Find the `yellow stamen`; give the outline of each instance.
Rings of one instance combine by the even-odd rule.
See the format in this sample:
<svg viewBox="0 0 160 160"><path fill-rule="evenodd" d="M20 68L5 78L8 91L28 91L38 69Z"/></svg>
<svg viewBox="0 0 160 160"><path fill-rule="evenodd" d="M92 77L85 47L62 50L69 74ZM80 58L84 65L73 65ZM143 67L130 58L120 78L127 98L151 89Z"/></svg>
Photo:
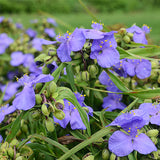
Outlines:
<svg viewBox="0 0 160 160"><path fill-rule="evenodd" d="M112 47L112 45L109 46Z"/></svg>
<svg viewBox="0 0 160 160"><path fill-rule="evenodd" d="M105 40L106 43L108 40Z"/></svg>

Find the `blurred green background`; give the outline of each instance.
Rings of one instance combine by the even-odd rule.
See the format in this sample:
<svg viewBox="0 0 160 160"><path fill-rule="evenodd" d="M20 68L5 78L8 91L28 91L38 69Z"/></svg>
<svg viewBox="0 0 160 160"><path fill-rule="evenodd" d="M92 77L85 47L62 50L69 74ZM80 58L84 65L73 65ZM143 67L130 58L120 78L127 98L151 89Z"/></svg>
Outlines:
<svg viewBox="0 0 160 160"><path fill-rule="evenodd" d="M64 32L66 32L68 24L72 26L73 28L78 27L82 27L90 28L91 22L93 18L85 12L84 8L80 5L79 0L0 0L0 14L6 17L11 17L15 22L19 22L23 23L26 27L30 27L30 19L40 19L44 13L48 13L47 17L52 17L56 19L59 24L60 29ZM160 44L160 0L82 0L89 10L102 22L106 25L110 26L115 24L119 24L124 25L128 27L135 23L141 27L143 24L147 24L148 26L152 27L152 31L150 36L154 43Z"/></svg>

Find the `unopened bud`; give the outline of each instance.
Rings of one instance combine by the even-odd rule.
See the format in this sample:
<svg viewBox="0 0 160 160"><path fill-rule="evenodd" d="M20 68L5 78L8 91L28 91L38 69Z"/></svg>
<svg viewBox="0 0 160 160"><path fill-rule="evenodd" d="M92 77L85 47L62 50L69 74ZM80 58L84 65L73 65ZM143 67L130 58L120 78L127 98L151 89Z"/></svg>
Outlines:
<svg viewBox="0 0 160 160"><path fill-rule="evenodd" d="M83 56L79 53L76 53L74 56L74 59L79 59Z"/></svg>
<svg viewBox="0 0 160 160"><path fill-rule="evenodd" d="M56 55L56 49L52 47L51 46L48 50L48 55L52 56Z"/></svg>
<svg viewBox="0 0 160 160"><path fill-rule="evenodd" d="M47 63L49 61L51 61L49 60L53 57L49 56L45 56L44 58L44 62Z"/></svg>
<svg viewBox="0 0 160 160"><path fill-rule="evenodd" d="M129 36L125 35L123 38L124 42L126 43L130 43L130 41L131 41Z"/></svg>
<svg viewBox="0 0 160 160"><path fill-rule="evenodd" d="M46 90L44 90L43 93L45 96L45 97L49 98L50 97L50 93Z"/></svg>
<svg viewBox="0 0 160 160"><path fill-rule="evenodd" d="M158 68L159 66L159 61L157 60L153 60L152 62L151 60L152 70L154 68Z"/></svg>
<svg viewBox="0 0 160 160"><path fill-rule="evenodd" d="M53 115L58 119L61 120L65 118L65 114L62 110L56 109L54 113L53 111Z"/></svg>
<svg viewBox="0 0 160 160"><path fill-rule="evenodd" d="M131 38L132 40L133 36L133 33L127 33L127 36Z"/></svg>
<svg viewBox="0 0 160 160"><path fill-rule="evenodd" d="M36 86L36 90L40 91L42 88L43 84L41 83L37 83Z"/></svg>
<svg viewBox="0 0 160 160"><path fill-rule="evenodd" d="M46 66L45 65L42 69L43 74L49 74L50 72L49 68Z"/></svg>
<svg viewBox="0 0 160 160"><path fill-rule="evenodd" d="M37 62L37 61L44 62L44 60L46 56L46 54L41 54L35 58L34 61Z"/></svg>
<svg viewBox="0 0 160 160"><path fill-rule="evenodd" d="M78 73L80 72L80 66L78 65L74 67L75 72Z"/></svg>
<svg viewBox="0 0 160 160"><path fill-rule="evenodd" d="M48 104L42 104L41 108L43 115L48 116L49 116L50 112L49 114L48 108Z"/></svg>
<svg viewBox="0 0 160 160"><path fill-rule="evenodd" d="M20 152L22 156L27 156L25 157L32 155L33 153L32 149L28 146L27 145L23 146L20 150Z"/></svg>
<svg viewBox="0 0 160 160"><path fill-rule="evenodd" d="M153 130L149 130L147 133L147 136L152 137L157 137L159 133L160 132L156 129L151 129Z"/></svg>
<svg viewBox="0 0 160 160"><path fill-rule="evenodd" d="M88 71L83 71L82 74L82 80L87 81L89 81L89 75Z"/></svg>
<svg viewBox="0 0 160 160"><path fill-rule="evenodd" d="M84 160L94 160L94 155L93 157L92 153L88 153L81 159Z"/></svg>
<svg viewBox="0 0 160 160"><path fill-rule="evenodd" d="M55 104L56 108L60 110L63 110L64 108L64 102L61 98L60 100L57 100Z"/></svg>
<svg viewBox="0 0 160 160"><path fill-rule="evenodd" d="M89 65L88 68L88 72L89 72L91 77L94 78L95 78L98 73L98 67L95 65Z"/></svg>
<svg viewBox="0 0 160 160"><path fill-rule="evenodd" d="M23 132L26 133L28 132L28 126L25 124L24 124L21 129L22 129Z"/></svg>
<svg viewBox="0 0 160 160"><path fill-rule="evenodd" d="M45 124L47 131L52 132L54 131L55 127L54 128L54 123L53 119L49 117L46 121L45 119Z"/></svg>
<svg viewBox="0 0 160 160"><path fill-rule="evenodd" d="M32 118L35 119L39 119L41 115L39 111L37 110L32 113Z"/></svg>
<svg viewBox="0 0 160 160"><path fill-rule="evenodd" d="M116 160L116 155L113 153L111 153L110 158L110 160Z"/></svg>
<svg viewBox="0 0 160 160"><path fill-rule="evenodd" d="M88 114L89 111L90 110L86 107L82 107L82 109L86 111Z"/></svg>
<svg viewBox="0 0 160 160"><path fill-rule="evenodd" d="M18 140L17 139L13 139L10 144L11 147L16 146L19 144Z"/></svg>
<svg viewBox="0 0 160 160"><path fill-rule="evenodd" d="M100 146L101 145L102 145L104 140L102 139L104 138L100 138L94 142L96 144Z"/></svg>
<svg viewBox="0 0 160 160"><path fill-rule="evenodd" d="M41 104L42 102L42 98L40 94L36 94L35 96L36 100L36 104Z"/></svg>
<svg viewBox="0 0 160 160"><path fill-rule="evenodd" d="M7 151L9 156L12 158L14 157L14 151L12 147L9 147Z"/></svg>
<svg viewBox="0 0 160 160"><path fill-rule="evenodd" d="M107 149L103 149L102 154L102 159L104 160L108 160L110 155L109 151Z"/></svg>
<svg viewBox="0 0 160 160"><path fill-rule="evenodd" d="M57 90L57 86L55 82L53 81L49 84L48 89L50 93L51 94L55 93Z"/></svg>
<svg viewBox="0 0 160 160"><path fill-rule="evenodd" d="M121 28L119 31L119 32L121 35L125 35L127 33L126 28Z"/></svg>
<svg viewBox="0 0 160 160"><path fill-rule="evenodd" d="M151 137L152 142L156 145L158 143L158 139L155 137Z"/></svg>
<svg viewBox="0 0 160 160"><path fill-rule="evenodd" d="M16 160L24 160L23 156L20 156L15 159Z"/></svg>
<svg viewBox="0 0 160 160"><path fill-rule="evenodd" d="M8 142L4 142L3 144L2 142L1 149L8 149L9 145L9 143Z"/></svg>

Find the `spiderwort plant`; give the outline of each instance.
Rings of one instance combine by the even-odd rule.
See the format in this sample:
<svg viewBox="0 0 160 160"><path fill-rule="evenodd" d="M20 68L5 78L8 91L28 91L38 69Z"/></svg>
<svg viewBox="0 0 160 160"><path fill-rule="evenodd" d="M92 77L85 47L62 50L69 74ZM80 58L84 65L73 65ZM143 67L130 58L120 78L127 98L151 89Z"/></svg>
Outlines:
<svg viewBox="0 0 160 160"><path fill-rule="evenodd" d="M121 157L125 156L129 154L134 150L135 150L142 154L148 154L154 151L158 151L156 147L152 141L147 135L143 133L139 133L139 131L143 126L148 124L149 122L149 117L146 113L141 110L133 110L128 113L125 113L116 118L110 125L113 126L120 126L123 130L127 132L127 133L121 131L117 131L113 133L109 139L109 141L108 143L110 151L117 155L117 156Z"/></svg>

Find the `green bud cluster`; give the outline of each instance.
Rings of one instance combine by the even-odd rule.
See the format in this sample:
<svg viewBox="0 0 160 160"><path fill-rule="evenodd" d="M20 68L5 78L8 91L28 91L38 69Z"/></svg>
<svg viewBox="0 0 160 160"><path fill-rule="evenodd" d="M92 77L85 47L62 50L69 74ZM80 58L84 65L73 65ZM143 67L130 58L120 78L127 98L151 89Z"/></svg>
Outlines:
<svg viewBox="0 0 160 160"><path fill-rule="evenodd" d="M94 155L93 157L92 153L87 153L87 154L83 156L82 160L94 160Z"/></svg>
<svg viewBox="0 0 160 160"><path fill-rule="evenodd" d="M24 145L19 151L18 148L17 149L19 142L17 139L14 139L10 142L12 143L5 142L1 144L0 149L0 160L9 160L7 159L13 160L11 159L20 160L27 160L29 156L33 154L33 152L31 148L27 146Z"/></svg>
<svg viewBox="0 0 160 160"><path fill-rule="evenodd" d="M109 149L103 149L102 154L102 159L104 160L108 160L110 156L110 154L108 150Z"/></svg>

